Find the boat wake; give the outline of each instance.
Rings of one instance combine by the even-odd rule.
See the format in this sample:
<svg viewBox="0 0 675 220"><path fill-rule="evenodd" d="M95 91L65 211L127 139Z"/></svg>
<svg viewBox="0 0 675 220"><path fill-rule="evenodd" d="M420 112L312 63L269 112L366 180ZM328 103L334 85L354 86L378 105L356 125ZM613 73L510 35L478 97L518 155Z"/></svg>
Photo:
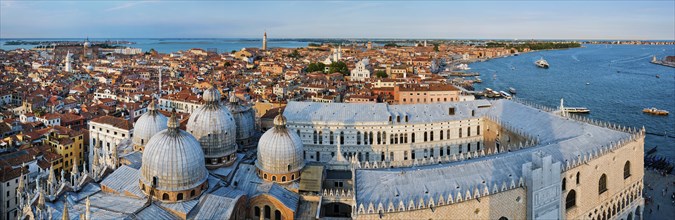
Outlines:
<svg viewBox="0 0 675 220"><path fill-rule="evenodd" d="M632 62L644 59L648 59L652 56L649 54L644 54L639 56L626 58L613 60L609 61L612 63L625 63Z"/></svg>

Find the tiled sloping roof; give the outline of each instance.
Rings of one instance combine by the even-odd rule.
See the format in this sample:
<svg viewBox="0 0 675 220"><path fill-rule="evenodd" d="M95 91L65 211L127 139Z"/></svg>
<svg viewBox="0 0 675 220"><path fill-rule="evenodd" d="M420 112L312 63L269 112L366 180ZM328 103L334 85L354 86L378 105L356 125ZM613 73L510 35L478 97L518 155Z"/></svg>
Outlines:
<svg viewBox="0 0 675 220"><path fill-rule="evenodd" d="M120 118L106 115L106 116L99 117L92 120L90 121L93 122L111 125L115 127L127 130L129 130L133 128L132 124L130 121Z"/></svg>

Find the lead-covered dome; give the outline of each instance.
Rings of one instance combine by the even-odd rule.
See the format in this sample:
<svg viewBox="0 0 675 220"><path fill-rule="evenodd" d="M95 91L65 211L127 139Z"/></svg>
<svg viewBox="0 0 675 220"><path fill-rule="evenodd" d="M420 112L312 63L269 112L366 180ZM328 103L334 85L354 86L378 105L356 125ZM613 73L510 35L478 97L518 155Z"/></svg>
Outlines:
<svg viewBox="0 0 675 220"><path fill-rule="evenodd" d="M165 116L158 111L154 99L147 107L148 111L141 116L139 118L136 122L133 133L133 137L132 139L135 149L142 150L148 142L152 136L167 128L167 124L168 120Z"/></svg>
<svg viewBox="0 0 675 220"><path fill-rule="evenodd" d="M228 165L234 162L236 150L236 127L235 122L229 110L220 104L220 93L214 86L203 92L204 105L193 112L190 117L187 124L187 131L191 133L200 143L204 153L208 167L213 168L224 165Z"/></svg>
<svg viewBox="0 0 675 220"><path fill-rule="evenodd" d="M245 106L240 104L238 98L232 93L229 98L229 103L227 106L231 113L235 121L236 127L236 141L239 147L245 147L249 146L253 144L253 137L255 133L255 114L250 106Z"/></svg>
<svg viewBox="0 0 675 220"><path fill-rule="evenodd" d="M207 182L208 172L204 165L204 155L197 140L190 134L178 128L179 124L174 111L168 121L167 128L153 136L149 141L143 153L140 178L141 190L149 194L150 190L154 190L154 196L164 201L178 201L191 199L199 195L201 191L206 188ZM193 190L197 190L196 194Z"/></svg>
<svg viewBox="0 0 675 220"><path fill-rule="evenodd" d="M295 133L286 128L286 118L280 113L274 120L274 127L263 134L258 143L258 148L256 166L259 170L259 174L263 179L270 180L277 182L283 182L292 181L299 178L299 174L305 164L303 157L303 146L301 138Z"/></svg>

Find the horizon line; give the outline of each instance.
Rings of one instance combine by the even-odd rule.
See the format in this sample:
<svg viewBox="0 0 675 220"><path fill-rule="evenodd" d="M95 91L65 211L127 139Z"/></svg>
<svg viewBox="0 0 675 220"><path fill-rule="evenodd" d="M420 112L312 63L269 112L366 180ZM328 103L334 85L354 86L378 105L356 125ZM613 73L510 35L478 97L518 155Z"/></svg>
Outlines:
<svg viewBox="0 0 675 220"><path fill-rule="evenodd" d="M675 41L675 39L651 39L611 38L602 39L598 38L592 39L594 38L417 38L419 37L411 38L389 37L284 37L282 38L266 38L270 40L306 39L321 40L401 40L513 40L517 41L540 40L548 41L553 40L577 40L590 41L594 40L599 41ZM0 37L0 40L11 40L34 39L258 39L262 40L262 37Z"/></svg>

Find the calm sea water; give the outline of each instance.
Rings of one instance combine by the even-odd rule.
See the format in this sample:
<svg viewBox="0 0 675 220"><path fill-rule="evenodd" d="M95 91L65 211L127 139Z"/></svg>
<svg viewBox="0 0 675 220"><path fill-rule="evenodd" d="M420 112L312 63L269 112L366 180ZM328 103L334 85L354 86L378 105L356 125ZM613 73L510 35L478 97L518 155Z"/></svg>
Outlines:
<svg viewBox="0 0 675 220"><path fill-rule="evenodd" d="M588 107L591 111L588 117L621 125L636 127L644 127L650 132L675 136L675 68L662 66L649 63L654 54L660 59L668 55L675 55L675 46L619 45L584 45L583 48L544 51L521 54L517 56L495 59L489 61L469 64L472 70L481 73L483 84L476 84L476 90L487 88L507 91L510 86L517 90L517 97L536 103L552 107L559 107L560 99L564 97L565 105L571 107ZM675 138L671 138L648 134L645 143L646 150L658 145L657 154L675 158ZM672 114L668 116L655 116L641 113L642 108L654 107L667 110ZM534 62L543 56L550 65L549 70L535 67Z"/></svg>
<svg viewBox="0 0 675 220"><path fill-rule="evenodd" d="M212 39L199 38L189 39L185 38L175 39L165 38L161 39L137 38L116 38L114 39L92 38L91 41L98 41L115 40L136 42L136 44L126 45L120 45L135 48L141 48L144 52L153 49L163 53L175 52L181 50L185 51L194 48L208 49L213 48L217 49L219 53L235 50L239 50L246 47L253 47L260 48L262 44L262 39L234 38L210 38ZM268 39L268 47L272 48L276 47L285 48L291 48L306 47L309 42L290 40ZM3 45L7 41L18 40L16 39L0 39L0 49L9 50L20 48L30 49L35 45ZM84 39L62 38L56 38L48 39L20 39L26 41L84 41Z"/></svg>

